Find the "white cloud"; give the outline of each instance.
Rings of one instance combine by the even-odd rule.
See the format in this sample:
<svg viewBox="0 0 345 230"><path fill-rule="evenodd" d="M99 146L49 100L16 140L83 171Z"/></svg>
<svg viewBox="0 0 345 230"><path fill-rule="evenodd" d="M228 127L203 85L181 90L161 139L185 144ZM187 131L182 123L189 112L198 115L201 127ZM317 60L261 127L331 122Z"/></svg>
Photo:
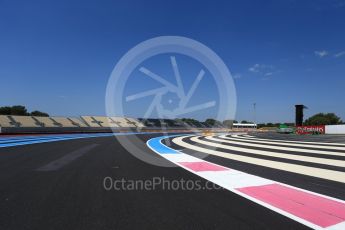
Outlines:
<svg viewBox="0 0 345 230"><path fill-rule="evenodd" d="M248 69L250 72L263 76L262 80L267 80L275 74L281 71L276 70L274 66L270 65L260 64L256 64L254 65Z"/></svg>
<svg viewBox="0 0 345 230"><path fill-rule="evenodd" d="M338 58L345 55L345 51L341 51L343 52L340 52L334 55L335 58Z"/></svg>
<svg viewBox="0 0 345 230"><path fill-rule="evenodd" d="M233 77L233 79L238 79L242 78L242 75L237 73L238 74L234 74Z"/></svg>
<svg viewBox="0 0 345 230"><path fill-rule="evenodd" d="M320 51L314 51L314 54L319 57L321 58L327 56L329 54L328 51L324 50Z"/></svg>
<svg viewBox="0 0 345 230"><path fill-rule="evenodd" d="M258 73L262 73L264 74L269 71L274 69L275 68L271 65L259 64L255 64L247 70L251 71L249 72Z"/></svg>
<svg viewBox="0 0 345 230"><path fill-rule="evenodd" d="M260 72L260 64L256 64L254 65L248 69L250 72L256 72L254 73Z"/></svg>

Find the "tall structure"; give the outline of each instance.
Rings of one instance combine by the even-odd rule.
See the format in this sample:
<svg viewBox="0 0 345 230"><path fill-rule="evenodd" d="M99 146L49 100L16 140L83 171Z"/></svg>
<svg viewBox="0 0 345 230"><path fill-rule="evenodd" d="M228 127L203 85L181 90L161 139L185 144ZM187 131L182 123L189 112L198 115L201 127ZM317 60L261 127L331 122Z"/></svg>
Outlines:
<svg viewBox="0 0 345 230"><path fill-rule="evenodd" d="M256 118L256 102L254 103L253 104L254 112L253 110L254 114L254 120L253 121L255 125L257 123Z"/></svg>
<svg viewBox="0 0 345 230"><path fill-rule="evenodd" d="M303 110L306 109L307 109L307 107L301 104L297 105L295 105L296 110L295 115L296 113L295 120L295 125L298 126L302 126L303 124Z"/></svg>

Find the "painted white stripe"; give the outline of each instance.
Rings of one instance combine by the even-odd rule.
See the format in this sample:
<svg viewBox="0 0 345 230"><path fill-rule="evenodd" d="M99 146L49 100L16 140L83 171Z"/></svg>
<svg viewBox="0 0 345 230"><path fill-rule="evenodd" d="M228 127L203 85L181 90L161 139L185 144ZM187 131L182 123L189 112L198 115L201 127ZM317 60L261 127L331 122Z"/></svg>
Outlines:
<svg viewBox="0 0 345 230"><path fill-rule="evenodd" d="M278 142L281 143L298 143L307 144L311 144L310 147L316 148L318 144L319 145L324 145L328 146L327 148L333 147L336 146L345 146L345 144L343 143L336 143L318 142L312 142L294 141L287 140L265 139L253 137L244 137L237 135L230 135L233 137L240 138L238 139L253 140L260 141L264 143L270 141L268 142L272 142L271 144ZM293 144L295 145L289 144L292 146L300 146L297 144ZM304 147L308 147L306 146L301 146ZM338 149L336 148L335 148L333 149ZM343 148L341 147L340 147L339 148ZM341 150L343 149L339 149ZM266 142L263 142L264 141Z"/></svg>
<svg viewBox="0 0 345 230"><path fill-rule="evenodd" d="M331 170L317 168L287 163L268 160L251 157L237 155L231 154L225 152L207 149L190 144L183 141L183 137L179 137L172 140L176 144L185 148L188 148L196 151L205 153L225 158L233 160L266 167L281 170L309 176L321 178L329 180L337 181L338 182L345 183L345 173Z"/></svg>
<svg viewBox="0 0 345 230"><path fill-rule="evenodd" d="M345 167L345 161L339 160L330 159L313 157L297 155L289 154L283 154L278 152L268 151L259 150L246 148L232 146L205 141L198 139L201 137L193 137L192 136L191 141L202 144L217 148L221 148L240 152L255 154L263 156L277 157L277 158L294 160L306 162L315 163L334 166L343 167ZM210 137L206 137L207 139L212 140L217 140L217 139ZM232 153L227 153L230 154Z"/></svg>
<svg viewBox="0 0 345 230"><path fill-rule="evenodd" d="M175 163L180 162L195 162L199 160L200 159L187 154L182 154L182 153L180 154L164 154L164 158L168 159L170 161Z"/></svg>
<svg viewBox="0 0 345 230"><path fill-rule="evenodd" d="M327 228L324 229L331 230L344 230L345 228L345 222L341 222L341 223L331 226Z"/></svg>
<svg viewBox="0 0 345 230"><path fill-rule="evenodd" d="M274 183L270 180L260 177L248 174L238 171L232 169L228 171L208 172L210 171L202 172L198 172L198 176L199 175L206 179L210 181L217 181L218 185L228 189L233 189L247 187L254 186L258 186L271 184Z"/></svg>
<svg viewBox="0 0 345 230"><path fill-rule="evenodd" d="M319 150L305 149L294 147L295 148L287 147L277 146L265 144L254 144L245 142L241 142L237 140L239 139L226 137L226 135L222 135L218 137L222 140L214 138L208 137L205 138L214 141L227 143L239 145L247 146L264 148L278 150L290 151L295 152L299 152L312 153L326 155L342 156L345 157L345 151L344 153L340 152L335 152L324 150Z"/></svg>

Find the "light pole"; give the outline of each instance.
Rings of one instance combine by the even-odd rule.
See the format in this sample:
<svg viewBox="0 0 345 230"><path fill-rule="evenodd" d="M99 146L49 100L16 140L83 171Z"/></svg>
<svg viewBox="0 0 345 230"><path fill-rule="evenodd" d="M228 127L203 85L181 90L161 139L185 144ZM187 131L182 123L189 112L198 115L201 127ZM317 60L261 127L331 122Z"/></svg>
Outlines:
<svg viewBox="0 0 345 230"><path fill-rule="evenodd" d="M256 125L256 102L253 103L254 113L254 122Z"/></svg>

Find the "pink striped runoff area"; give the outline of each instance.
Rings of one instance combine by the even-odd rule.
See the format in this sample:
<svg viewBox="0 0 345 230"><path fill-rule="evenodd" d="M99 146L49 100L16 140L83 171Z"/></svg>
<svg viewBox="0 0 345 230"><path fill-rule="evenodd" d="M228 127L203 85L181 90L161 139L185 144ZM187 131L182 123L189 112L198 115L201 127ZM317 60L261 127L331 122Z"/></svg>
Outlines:
<svg viewBox="0 0 345 230"><path fill-rule="evenodd" d="M175 150L162 152L148 144L151 149L166 159L190 172L216 184L226 189L274 211L290 218L314 229L345 230L345 201L319 194L278 182L246 173L209 162Z"/></svg>
<svg viewBox="0 0 345 230"><path fill-rule="evenodd" d="M316 195L312 194L289 187L275 183L266 185L238 188L237 190L247 195L269 204L308 221L322 227L328 227L343 222L345 219L345 204ZM210 171L214 171L212 172L229 170L228 168L207 162L203 161L199 162L177 162L181 165L195 172Z"/></svg>
<svg viewBox="0 0 345 230"><path fill-rule="evenodd" d="M228 170L227 168L214 164L207 162L204 161L200 162L179 162L179 164L196 172L207 171L223 171Z"/></svg>
<svg viewBox="0 0 345 230"><path fill-rule="evenodd" d="M312 194L279 184L268 184L270 185L255 186L240 188L237 190L247 195L269 204L317 225L323 227L327 227L341 223L345 220L345 204L316 195Z"/></svg>

